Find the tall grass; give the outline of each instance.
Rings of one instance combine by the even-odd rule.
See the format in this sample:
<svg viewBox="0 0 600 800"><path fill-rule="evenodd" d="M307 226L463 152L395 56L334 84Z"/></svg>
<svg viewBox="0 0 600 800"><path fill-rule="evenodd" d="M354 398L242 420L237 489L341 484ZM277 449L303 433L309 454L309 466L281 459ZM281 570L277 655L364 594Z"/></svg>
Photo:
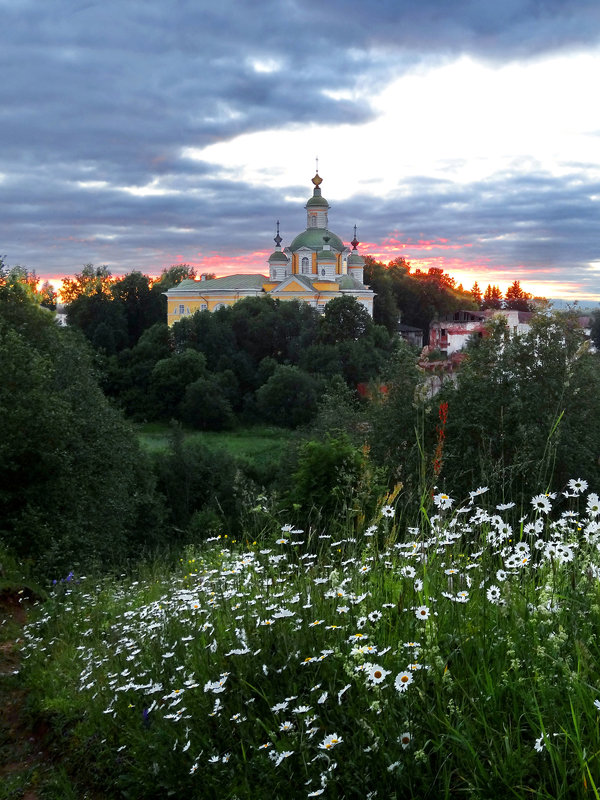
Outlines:
<svg viewBox="0 0 600 800"><path fill-rule="evenodd" d="M209 798L302 797L359 798L524 797L547 798L598 797L600 740L600 646L600 501L575 480L560 497L538 495L526 511L495 504L481 488L460 506L441 493L413 526L400 524L387 504L364 535L332 538L325 532L310 545L303 532L286 526L265 541L229 545L223 536L185 554L175 571L149 565L136 579L71 580L60 583L26 630L23 659L34 705L53 727L58 746L74 768L107 797L155 798L170 796Z"/></svg>

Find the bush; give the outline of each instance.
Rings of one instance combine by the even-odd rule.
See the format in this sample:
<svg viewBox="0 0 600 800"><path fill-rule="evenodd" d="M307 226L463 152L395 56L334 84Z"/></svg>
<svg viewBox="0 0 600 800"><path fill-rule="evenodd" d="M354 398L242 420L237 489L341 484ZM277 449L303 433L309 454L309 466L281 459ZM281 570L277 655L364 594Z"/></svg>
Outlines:
<svg viewBox="0 0 600 800"><path fill-rule="evenodd" d="M374 513L377 499L382 490L381 475L370 463L365 449L354 446L346 435L342 434L336 438L326 437L324 441L309 441L300 447L297 467L292 476L291 485L286 498L294 510L294 516L298 521L307 520L313 525L323 526L335 522L343 527L350 521L352 525L365 519Z"/></svg>
<svg viewBox="0 0 600 800"><path fill-rule="evenodd" d="M158 452L154 454L158 488L165 496L168 509L171 534L169 542L181 541L185 542L198 541L208 537L214 529L216 519L220 519L222 523L234 528L240 512L237 496L238 469L234 458L222 450L214 450L194 439L184 441L181 430L176 426L173 430L170 450L166 453ZM210 519L210 523L204 531L201 527L201 521Z"/></svg>
<svg viewBox="0 0 600 800"><path fill-rule="evenodd" d="M318 408L318 401L322 385L321 381L298 368L294 366L278 365L271 376L264 385L260 387L256 393L256 409L264 421L287 427L294 428L307 423L315 416Z"/></svg>
<svg viewBox="0 0 600 800"><path fill-rule="evenodd" d="M180 405L180 415L182 420L195 428L203 430L219 430L232 428L236 420L230 403L224 395L223 390L218 380L212 376L202 377L187 386L184 397Z"/></svg>

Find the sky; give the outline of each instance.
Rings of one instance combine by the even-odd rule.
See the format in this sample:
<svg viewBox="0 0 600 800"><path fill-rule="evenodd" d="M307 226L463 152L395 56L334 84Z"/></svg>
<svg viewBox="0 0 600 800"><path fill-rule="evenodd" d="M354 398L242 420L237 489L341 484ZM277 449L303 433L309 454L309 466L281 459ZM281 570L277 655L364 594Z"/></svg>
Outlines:
<svg viewBox="0 0 600 800"><path fill-rule="evenodd" d="M266 271L278 219L284 247L304 228L317 157L324 196L330 202L329 227L348 244L357 225L360 252L387 261L402 255L415 268L441 267L468 289L475 282L506 287L516 279L532 294L571 300L600 299L600 4L595 0L291 0L44 0L0 0L0 253L9 265L19 264L56 281L79 272L85 263L104 264L117 276L136 269L153 276L172 264L187 263L219 275Z"/></svg>

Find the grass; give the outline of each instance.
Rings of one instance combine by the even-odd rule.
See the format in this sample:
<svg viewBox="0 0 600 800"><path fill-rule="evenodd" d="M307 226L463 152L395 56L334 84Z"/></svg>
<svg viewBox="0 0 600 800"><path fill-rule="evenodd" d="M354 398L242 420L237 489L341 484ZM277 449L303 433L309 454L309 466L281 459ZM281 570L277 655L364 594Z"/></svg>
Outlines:
<svg viewBox="0 0 600 800"><path fill-rule="evenodd" d="M220 537L184 554L174 572L158 564L146 565L135 578L69 581L58 585L26 630L23 660L32 703L53 730L67 761L107 798L184 796L202 798L306 797L351 798L533 797L540 798L596 797L600 767L599 680L600 644L600 505L596 495L582 496L580 485L558 499L540 495L524 516L475 492L459 509L442 494L419 526L404 528L387 508L359 538L308 535L285 527L242 549Z"/></svg>
<svg viewBox="0 0 600 800"><path fill-rule="evenodd" d="M266 426L254 426L221 432L186 430L184 435L186 439L198 441L210 447L225 449L232 455L252 460L268 455L279 457L283 455L291 442L296 440L297 436L294 432L286 429ZM141 444L148 450L155 451L167 450L170 442L170 429L167 423L147 423L137 426Z"/></svg>

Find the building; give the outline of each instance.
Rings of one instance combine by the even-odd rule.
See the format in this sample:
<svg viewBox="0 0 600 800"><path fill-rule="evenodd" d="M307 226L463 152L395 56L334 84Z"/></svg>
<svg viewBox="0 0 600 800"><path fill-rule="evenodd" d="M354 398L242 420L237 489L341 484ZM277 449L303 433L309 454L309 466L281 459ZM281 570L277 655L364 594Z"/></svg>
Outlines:
<svg viewBox="0 0 600 800"><path fill-rule="evenodd" d="M409 344L421 350L423 346L423 329L401 323L397 323L397 334Z"/></svg>
<svg viewBox="0 0 600 800"><path fill-rule="evenodd" d="M210 280L186 280L166 292L169 325L197 311L215 311L223 307L232 305L240 299L268 294L275 298L284 300L295 299L301 300L321 311L332 298L349 295L357 299L372 316L374 292L363 284L364 259L357 250L356 225L351 248L328 228L328 214L330 206L321 193L322 178L317 173L312 180L314 190L306 204L306 230L297 235L288 246L282 249L278 222L274 250L267 260L269 276L258 274L236 274Z"/></svg>
<svg viewBox="0 0 600 800"><path fill-rule="evenodd" d="M519 335L528 331L530 322L533 312L489 309L483 311L457 311L450 317L440 320L433 321L430 326L429 349L434 350L439 350L450 356L459 351L463 350L469 338L474 335L484 336L486 324L495 316L505 317L509 333Z"/></svg>

